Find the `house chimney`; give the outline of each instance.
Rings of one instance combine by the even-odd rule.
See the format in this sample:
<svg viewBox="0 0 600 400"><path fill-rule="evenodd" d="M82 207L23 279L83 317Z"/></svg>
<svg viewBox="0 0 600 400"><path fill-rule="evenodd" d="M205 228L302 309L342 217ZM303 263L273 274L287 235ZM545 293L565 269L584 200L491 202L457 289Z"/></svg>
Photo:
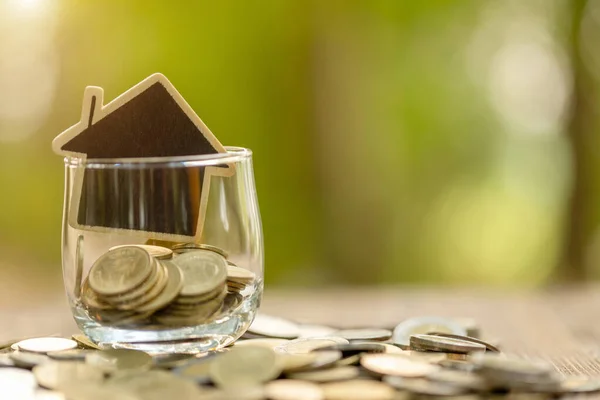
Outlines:
<svg viewBox="0 0 600 400"><path fill-rule="evenodd" d="M91 126L95 122L94 118L99 119L99 112L102 106L103 102L103 89L99 87L92 86L88 86L85 90L84 95L81 118L81 122L87 125L87 127Z"/></svg>

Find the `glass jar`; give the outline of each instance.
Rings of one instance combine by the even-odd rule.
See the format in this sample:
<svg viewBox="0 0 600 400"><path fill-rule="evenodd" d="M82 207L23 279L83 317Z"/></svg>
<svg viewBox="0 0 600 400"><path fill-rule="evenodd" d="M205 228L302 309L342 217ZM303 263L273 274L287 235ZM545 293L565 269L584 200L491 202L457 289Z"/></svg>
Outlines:
<svg viewBox="0 0 600 400"><path fill-rule="evenodd" d="M65 158L65 189L62 243L62 261L65 290L77 325L92 341L107 347L138 349L151 352L202 352L226 346L243 334L250 324L260 304L263 288L263 236L253 174L251 150L227 146L227 153L203 156L133 159L99 159Z"/></svg>

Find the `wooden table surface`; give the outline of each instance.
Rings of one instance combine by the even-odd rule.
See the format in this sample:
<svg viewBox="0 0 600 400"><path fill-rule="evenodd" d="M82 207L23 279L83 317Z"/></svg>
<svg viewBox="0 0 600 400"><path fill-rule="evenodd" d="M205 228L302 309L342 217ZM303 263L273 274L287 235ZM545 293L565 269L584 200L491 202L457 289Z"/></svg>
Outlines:
<svg viewBox="0 0 600 400"><path fill-rule="evenodd" d="M267 288L261 309L265 313L283 316L302 322L325 324L337 327L359 327L363 326L392 327L407 317L430 315L474 318L481 326L484 337L498 339L504 351L528 358L544 359L554 364L559 372L566 375L577 374L592 376L600 375L600 300L600 286L589 285L536 291L495 289L386 287L295 289ZM77 331L63 294L57 292L55 297L50 297L38 303L15 306L19 302L11 302L10 306L0 304L0 340L39 335L59 334L67 336Z"/></svg>

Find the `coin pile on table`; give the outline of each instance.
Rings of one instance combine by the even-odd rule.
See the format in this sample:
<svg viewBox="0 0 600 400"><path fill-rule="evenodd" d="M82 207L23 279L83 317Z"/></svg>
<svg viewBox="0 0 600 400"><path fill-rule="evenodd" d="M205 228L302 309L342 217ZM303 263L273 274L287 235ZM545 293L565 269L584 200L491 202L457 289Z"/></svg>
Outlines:
<svg viewBox="0 0 600 400"><path fill-rule="evenodd" d="M170 398L180 400L400 400L441 397L468 400L492 396L496 398L522 396L540 399L600 391L600 379L575 376L560 376L551 365L518 358L501 353L497 344L467 335L467 328L455 320L443 318L419 317L403 321L392 330L377 327L337 330L331 327L310 325L310 330L330 333L316 337L303 337L306 326L278 317L259 315L247 332L253 339L240 339L231 346L216 352L197 354L164 354L150 355L140 351L120 349L99 350L98 346L81 335L74 335L73 339L57 338L36 338L5 342L0 345L0 386L3 398L67 400L115 399L120 400L149 400ZM191 288L178 296L200 296Z"/></svg>
<svg viewBox="0 0 600 400"><path fill-rule="evenodd" d="M239 306L242 300L241 291L254 282L256 276L252 272L237 266L226 259L227 254L217 247L203 244L188 243L176 245L171 249L166 247L154 245L129 245L113 247L97 259L91 268L88 276L81 285L81 300L91 317L102 323L118 326L138 326L146 324L169 327L196 325L232 311Z"/></svg>

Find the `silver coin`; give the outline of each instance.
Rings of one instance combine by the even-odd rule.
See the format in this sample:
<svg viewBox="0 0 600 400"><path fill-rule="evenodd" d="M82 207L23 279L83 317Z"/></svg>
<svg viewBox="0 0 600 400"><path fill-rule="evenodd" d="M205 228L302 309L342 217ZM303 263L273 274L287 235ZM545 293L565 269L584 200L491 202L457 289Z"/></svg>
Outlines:
<svg viewBox="0 0 600 400"><path fill-rule="evenodd" d="M369 371L382 375L391 375L409 378L424 377L438 370L440 367L421 361L412 359L403 355L397 354L390 354L385 353L381 354L366 354L361 357L360 364Z"/></svg>
<svg viewBox="0 0 600 400"><path fill-rule="evenodd" d="M153 260L149 254L141 248L133 246L126 246L103 254L93 264L88 276L89 284L92 289L99 294L104 295L116 295L127 292L135 288L143 282L152 272Z"/></svg>
<svg viewBox="0 0 600 400"><path fill-rule="evenodd" d="M248 330L252 334L274 338L293 339L297 338L299 334L299 326L293 322L283 318L264 314L257 314L254 319Z"/></svg>
<svg viewBox="0 0 600 400"><path fill-rule="evenodd" d="M9 399L13 398L20 399L22 395L24 399L29 398L24 396L26 394L31 394L36 386L36 382L33 374L29 371L21 369L8 367L6 368L0 368L0 379L1 397Z"/></svg>
<svg viewBox="0 0 600 400"><path fill-rule="evenodd" d="M381 382L370 380L358 380L354 380L329 383L323 384L321 387L327 400L391 400L396 399L396 393L394 389L387 385Z"/></svg>
<svg viewBox="0 0 600 400"><path fill-rule="evenodd" d="M432 373L427 376L427 379L431 381L438 382L452 386L457 386L468 390L481 391L488 389L485 379L478 375L466 372L455 370L442 369Z"/></svg>
<svg viewBox="0 0 600 400"><path fill-rule="evenodd" d="M342 337L350 341L361 340L369 340L384 341L390 339L392 335L391 331L386 329L368 328L361 329L349 329L339 330L332 334L336 336Z"/></svg>
<svg viewBox="0 0 600 400"><path fill-rule="evenodd" d="M255 274L251 271L234 265L228 264L227 267L227 281L232 280L230 281L246 284L252 282L255 278Z"/></svg>
<svg viewBox="0 0 600 400"><path fill-rule="evenodd" d="M16 367L22 368L26 368L30 369L36 366L50 361L50 358L45 355L36 353L32 353L19 351L14 351L16 352L10 353L10 357Z"/></svg>
<svg viewBox="0 0 600 400"><path fill-rule="evenodd" d="M233 347L248 346L246 345L264 347L274 350L277 347L285 344L289 341L288 339L270 338L257 338L253 339L238 340L234 343Z"/></svg>
<svg viewBox="0 0 600 400"><path fill-rule="evenodd" d="M277 357L274 351L263 347L256 347L247 346L243 347L235 347L230 351L218 357L211 363L210 374L213 382L220 387L251 386L266 382L275 378L281 373L281 369L277 362Z"/></svg>
<svg viewBox="0 0 600 400"><path fill-rule="evenodd" d="M316 353L297 354L281 353L277 353L277 362L281 368L284 373L299 370L307 367L313 364L317 360L318 356Z"/></svg>
<svg viewBox="0 0 600 400"><path fill-rule="evenodd" d="M79 360L84 361L87 354L91 353L94 350L78 349L72 349L68 350L47 352L47 356L54 360Z"/></svg>
<svg viewBox="0 0 600 400"><path fill-rule="evenodd" d="M151 356L144 352L140 351L125 349L108 349L110 350L105 350L93 352L87 355L85 360L87 364L94 366L108 372L124 370L136 370L141 371L149 369L152 365L153 361Z"/></svg>
<svg viewBox="0 0 600 400"><path fill-rule="evenodd" d="M183 285L183 274L177 265L168 261L163 261L162 263L165 268L165 270L167 277L167 282L162 292L152 300L136 308L138 312L154 311L164 307L175 299L179 294Z"/></svg>
<svg viewBox="0 0 600 400"><path fill-rule="evenodd" d="M444 333L436 332L429 333L429 335L444 337L466 341L475 343L483 345L486 347L486 351L493 352L500 352L500 349L494 345L488 342L478 339L474 337L457 335L453 334Z"/></svg>
<svg viewBox="0 0 600 400"><path fill-rule="evenodd" d="M446 318L430 316L426 317L421 317L411 318L404 321L396 326L393 331L392 338L393 343L398 345L407 347L410 346L410 336L416 334L426 334L429 332L440 332L466 336L466 330L459 324L456 321Z"/></svg>
<svg viewBox="0 0 600 400"><path fill-rule="evenodd" d="M153 257L159 260L164 260L173 258L173 251L170 249L162 246L152 245L143 245L137 244L135 245L123 245L115 246L109 249L109 251L113 251L119 249L123 247L133 246L141 248L147 252Z"/></svg>
<svg viewBox="0 0 600 400"><path fill-rule="evenodd" d="M415 394L434 396L453 396L463 394L468 392L468 390L460 387L443 384L443 383L428 381L424 379L408 379L398 376L385 376L383 379L384 382L397 389L408 391Z"/></svg>
<svg viewBox="0 0 600 400"><path fill-rule="evenodd" d="M141 306L146 304L157 298L165 289L169 281L167 268L160 263L157 267L159 271L157 275L157 278L153 285L149 287L146 291L136 298L134 298L123 304L124 303L119 304L118 308L124 310L134 310L138 311ZM155 260L156 264L159 262Z"/></svg>
<svg viewBox="0 0 600 400"><path fill-rule="evenodd" d="M120 373L112 377L107 381L106 386L117 389L121 392L133 395L136 399L153 400L173 399L174 400L196 400L201 398L202 391L195 383L164 371L153 371L138 372L130 371L124 373Z"/></svg>
<svg viewBox="0 0 600 400"><path fill-rule="evenodd" d="M360 371L357 367L351 366L344 366L342 367L334 368L302 372L296 372L287 375L292 379L316 382L329 382L354 379L359 376Z"/></svg>
<svg viewBox="0 0 600 400"><path fill-rule="evenodd" d="M306 338L290 340L290 341L282 345L278 346L275 350L277 351L291 353L307 353L317 349L326 347L333 346L340 343L339 339L326 337L324 338Z"/></svg>
<svg viewBox="0 0 600 400"><path fill-rule="evenodd" d="M15 344L19 350L23 351L39 353L45 353L49 352L73 349L77 347L77 343L74 341L69 339L53 337L41 337L39 338L33 338L20 341Z"/></svg>
<svg viewBox="0 0 600 400"><path fill-rule="evenodd" d="M293 372L301 372L319 370L335 366L342 358L342 353L339 351L318 351L320 352L302 353L278 353L278 354L298 356L306 356L306 355L315 357L314 361L310 364L303 367L299 367L293 370Z"/></svg>
<svg viewBox="0 0 600 400"><path fill-rule="evenodd" d="M213 252L205 250L199 250L192 252L183 254L173 259L173 261L180 269L183 274L184 280L184 284L181 290L181 295L190 296L195 296L210 292L214 290L218 287L225 284L227 276L227 264L225 258Z"/></svg>
<svg viewBox="0 0 600 400"><path fill-rule="evenodd" d="M104 372L96 367L83 363L71 361L63 361L59 362L48 362L35 366L32 371L39 385L46 388L54 390L60 390L74 381L80 382L98 383L104 381Z"/></svg>
<svg viewBox="0 0 600 400"><path fill-rule="evenodd" d="M146 293L161 280L164 274L163 270L157 260L153 260L152 265L152 271L148 277L137 287L130 291L116 295L110 296L102 296L101 300L110 304L118 308L122 304L127 304L131 301L136 299L142 296Z"/></svg>
<svg viewBox="0 0 600 400"><path fill-rule="evenodd" d="M468 341L440 336L421 334L410 335L410 342L411 348L419 350L458 353L486 352L486 348L484 345Z"/></svg>
<svg viewBox="0 0 600 400"><path fill-rule="evenodd" d="M282 380L278 380L267 383L265 387L265 391L266 397L272 400L323 400L324 398L323 392L317 384L309 382L289 379L284 379Z"/></svg>

